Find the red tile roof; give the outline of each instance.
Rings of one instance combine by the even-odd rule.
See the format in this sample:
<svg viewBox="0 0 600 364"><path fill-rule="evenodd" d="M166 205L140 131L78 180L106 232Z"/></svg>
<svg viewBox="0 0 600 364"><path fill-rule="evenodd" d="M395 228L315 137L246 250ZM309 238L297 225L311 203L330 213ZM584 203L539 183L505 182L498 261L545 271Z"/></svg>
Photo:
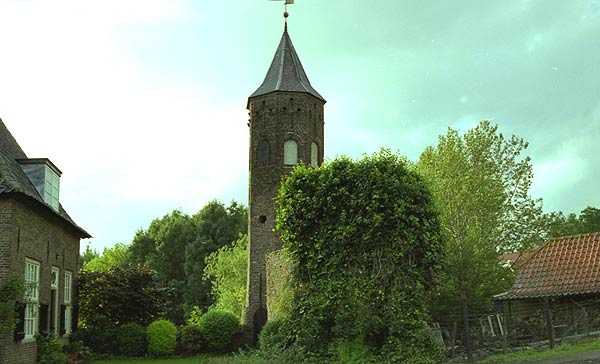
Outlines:
<svg viewBox="0 0 600 364"><path fill-rule="evenodd" d="M505 294L496 296L496 299L510 299L583 294L600 292L600 233L594 233L574 236L559 237L551 239L544 244L519 266L514 283L510 291Z"/></svg>

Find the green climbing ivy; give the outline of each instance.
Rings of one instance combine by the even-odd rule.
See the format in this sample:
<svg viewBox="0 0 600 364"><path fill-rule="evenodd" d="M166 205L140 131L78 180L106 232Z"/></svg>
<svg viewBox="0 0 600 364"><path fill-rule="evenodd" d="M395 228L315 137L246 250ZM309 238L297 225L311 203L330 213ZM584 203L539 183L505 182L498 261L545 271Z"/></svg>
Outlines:
<svg viewBox="0 0 600 364"><path fill-rule="evenodd" d="M354 161L345 157L340 157L317 168L298 166L282 183L278 197L277 228L281 235L281 240L294 268L295 297L289 319L287 343L324 357L334 356L341 343L358 343L371 351L377 362L388 363L404 362L417 363L433 363L440 360L440 351L434 344L426 324L428 317L424 293L430 288L433 273L437 270L443 253L438 217L433 205L431 195L421 178L412 170L402 158L383 149L377 154Z"/></svg>

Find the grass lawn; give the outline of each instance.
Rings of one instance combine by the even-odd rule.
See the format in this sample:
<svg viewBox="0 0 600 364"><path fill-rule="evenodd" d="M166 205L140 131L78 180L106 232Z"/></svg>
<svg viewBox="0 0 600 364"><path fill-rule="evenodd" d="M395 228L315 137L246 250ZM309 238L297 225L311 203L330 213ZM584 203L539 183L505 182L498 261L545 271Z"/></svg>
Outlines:
<svg viewBox="0 0 600 364"><path fill-rule="evenodd" d="M209 357L205 355L186 358L175 358L171 359L167 358L157 359L150 358L128 359L119 359L97 360L93 363L98 364L158 364L200 364L205 362Z"/></svg>
<svg viewBox="0 0 600 364"><path fill-rule="evenodd" d="M517 363L528 360L542 359L552 357L568 354L572 354L585 352L593 350L600 350L600 339L595 339L595 340L587 342L575 344L564 344L559 346L552 350L539 351L531 350L524 351L492 356L478 362L480 363Z"/></svg>

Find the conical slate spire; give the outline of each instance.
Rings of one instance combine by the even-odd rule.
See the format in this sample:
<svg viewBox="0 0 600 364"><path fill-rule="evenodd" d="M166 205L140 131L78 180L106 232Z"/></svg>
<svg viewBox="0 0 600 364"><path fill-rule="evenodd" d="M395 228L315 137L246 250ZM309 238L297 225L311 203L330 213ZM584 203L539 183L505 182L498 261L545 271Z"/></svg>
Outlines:
<svg viewBox="0 0 600 364"><path fill-rule="evenodd" d="M271 65L262 84L250 97L251 98L279 91L308 93L323 101L324 99L311 85L290 39L286 26L279 45Z"/></svg>

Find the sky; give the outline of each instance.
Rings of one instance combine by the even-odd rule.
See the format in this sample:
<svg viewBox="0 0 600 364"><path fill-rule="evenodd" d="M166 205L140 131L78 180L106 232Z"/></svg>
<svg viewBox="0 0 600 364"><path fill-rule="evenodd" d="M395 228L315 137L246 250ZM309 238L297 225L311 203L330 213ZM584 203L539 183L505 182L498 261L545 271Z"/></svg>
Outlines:
<svg viewBox="0 0 600 364"><path fill-rule="evenodd" d="M192 215L212 199L247 204L248 160L247 97L261 85L283 32L283 3L264 0L207 1L203 0L0 0L0 116L30 158L49 158L62 172L60 201L75 221L95 238L81 242L99 251L118 242L130 243L137 230L147 228L151 221L177 209ZM531 195L543 199L544 211L580 212L586 205L600 207L600 0L507 0L501 1L377 0L297 0L289 8L289 33L313 87L325 98L325 156L330 159L342 154L357 158L385 147L415 160L450 127L464 132L485 118L496 124L504 135L516 135L530 142L526 154L532 158L534 177Z"/></svg>

